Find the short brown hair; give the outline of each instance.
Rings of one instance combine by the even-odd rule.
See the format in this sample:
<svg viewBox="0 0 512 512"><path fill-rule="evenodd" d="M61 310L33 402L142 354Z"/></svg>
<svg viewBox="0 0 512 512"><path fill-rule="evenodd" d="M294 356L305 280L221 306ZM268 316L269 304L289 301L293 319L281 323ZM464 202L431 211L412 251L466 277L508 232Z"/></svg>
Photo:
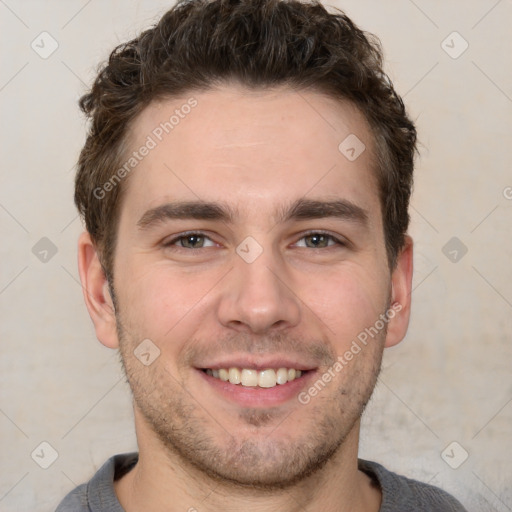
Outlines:
<svg viewBox="0 0 512 512"><path fill-rule="evenodd" d="M123 186L114 187L105 198L98 198L95 190L110 180L119 168L127 143L128 131L137 115L153 101L196 90L204 90L233 81L251 88L268 88L282 85L300 89L312 89L336 99L349 100L361 110L372 130L377 151L376 165L388 260L393 269L409 224L408 205L411 192L416 140L416 130L392 84L382 68L382 53L378 38L361 30L341 11L330 13L318 1L282 0L187 0L179 2L165 14L155 26L134 39L115 48L99 72L90 91L80 99L80 108L91 120L87 139L79 157L75 186L75 203L97 248L103 268L109 281L113 278L113 260Z"/></svg>

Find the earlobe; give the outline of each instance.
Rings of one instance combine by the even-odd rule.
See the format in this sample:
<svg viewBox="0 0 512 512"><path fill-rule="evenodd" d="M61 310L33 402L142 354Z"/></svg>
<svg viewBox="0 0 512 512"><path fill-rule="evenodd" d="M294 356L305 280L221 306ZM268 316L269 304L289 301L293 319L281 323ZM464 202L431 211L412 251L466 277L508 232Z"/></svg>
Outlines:
<svg viewBox="0 0 512 512"><path fill-rule="evenodd" d="M409 323L410 315L412 286L413 264L413 242L411 237L406 236L405 243L397 258L397 264L392 274L391 287L391 307L389 313L389 319L385 346L390 347L396 345L405 337Z"/></svg>
<svg viewBox="0 0 512 512"><path fill-rule="evenodd" d="M88 232L83 232L80 236L78 242L78 265L85 303L95 328L97 338L101 343L110 348L117 348L119 344L117 335L115 311L107 280L99 259L96 248Z"/></svg>

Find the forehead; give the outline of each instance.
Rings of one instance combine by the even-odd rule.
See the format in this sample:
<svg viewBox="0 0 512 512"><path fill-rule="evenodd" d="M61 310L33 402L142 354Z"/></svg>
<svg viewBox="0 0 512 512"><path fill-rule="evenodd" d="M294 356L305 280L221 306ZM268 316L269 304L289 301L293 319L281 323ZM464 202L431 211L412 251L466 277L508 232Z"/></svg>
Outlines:
<svg viewBox="0 0 512 512"><path fill-rule="evenodd" d="M125 202L129 202L131 212L156 206L160 201L197 199L235 203L238 212L250 211L251 206L276 210L281 203L309 195L334 197L341 195L369 210L379 202L374 170L374 141L365 118L353 104L332 99L317 92L296 91L286 88L253 91L239 86L225 86L218 89L188 94L150 104L134 122L129 139L130 155L137 152L137 162L126 183Z"/></svg>

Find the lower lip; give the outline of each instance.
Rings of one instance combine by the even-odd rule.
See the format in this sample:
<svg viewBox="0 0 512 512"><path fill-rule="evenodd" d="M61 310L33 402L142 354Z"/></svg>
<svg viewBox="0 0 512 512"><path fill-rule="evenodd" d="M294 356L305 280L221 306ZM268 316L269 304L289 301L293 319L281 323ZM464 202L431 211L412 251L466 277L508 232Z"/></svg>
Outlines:
<svg viewBox="0 0 512 512"><path fill-rule="evenodd" d="M215 392L242 407L269 407L281 405L293 399L296 399L301 390L306 387L316 372L312 370L306 372L300 377L284 384L275 386L271 388L254 387L242 386L241 384L235 385L217 378L207 375L203 370L197 370L200 375L208 385L212 387Z"/></svg>

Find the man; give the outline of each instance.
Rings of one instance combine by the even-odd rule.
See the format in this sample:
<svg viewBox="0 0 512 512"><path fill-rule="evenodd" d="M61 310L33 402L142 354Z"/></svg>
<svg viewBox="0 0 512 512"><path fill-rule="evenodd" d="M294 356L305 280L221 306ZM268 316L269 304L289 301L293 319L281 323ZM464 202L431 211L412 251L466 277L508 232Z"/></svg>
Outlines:
<svg viewBox="0 0 512 512"><path fill-rule="evenodd" d="M341 12L330 14L321 4L274 0L192 0L176 4L154 28L114 50L80 107L93 121L77 167L75 201L88 229L79 238L79 267L85 300L100 342L119 351L132 392L139 453L113 456L91 480L66 496L57 511L277 511L463 511L461 504L441 490L391 473L378 464L357 459L360 417L376 383L384 348L401 342L409 321L412 271L412 240L406 235L416 132L382 67L382 59L376 38L363 33Z"/></svg>

